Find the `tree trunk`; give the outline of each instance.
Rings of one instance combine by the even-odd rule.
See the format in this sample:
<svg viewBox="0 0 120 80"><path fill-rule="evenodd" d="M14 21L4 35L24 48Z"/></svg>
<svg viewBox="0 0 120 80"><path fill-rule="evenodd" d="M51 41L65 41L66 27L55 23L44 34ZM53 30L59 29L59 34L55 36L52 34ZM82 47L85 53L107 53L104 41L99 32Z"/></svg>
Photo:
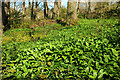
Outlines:
<svg viewBox="0 0 120 80"><path fill-rule="evenodd" d="M78 10L77 8L78 11L78 15L80 12L80 0L79 0L78 5Z"/></svg>
<svg viewBox="0 0 120 80"><path fill-rule="evenodd" d="M31 18L32 22L34 19L35 21L33 12L34 4L34 0L32 0L32 4L31 13Z"/></svg>
<svg viewBox="0 0 120 80"><path fill-rule="evenodd" d="M8 24L8 13L7 15L8 11L8 2L2 2L2 23L4 27L3 28L4 31L11 28L10 27Z"/></svg>
<svg viewBox="0 0 120 80"><path fill-rule="evenodd" d="M0 38L3 33L2 26L2 5L0 0Z"/></svg>
<svg viewBox="0 0 120 80"><path fill-rule="evenodd" d="M91 4L90 0L89 0L88 5L88 18L92 17L91 16Z"/></svg>
<svg viewBox="0 0 120 80"><path fill-rule="evenodd" d="M77 17L77 0L71 0L73 1L69 0L68 0L67 13L67 24L70 24L68 25L73 24L73 26L76 21Z"/></svg>
<svg viewBox="0 0 120 80"><path fill-rule="evenodd" d="M35 7L37 10L38 6L38 1L36 0L35 5L36 3Z"/></svg>
<svg viewBox="0 0 120 80"><path fill-rule="evenodd" d="M88 5L88 14L90 14L91 10L91 4L90 0L89 0Z"/></svg>
<svg viewBox="0 0 120 80"><path fill-rule="evenodd" d="M45 0L44 5L44 18L48 18L48 4L47 0Z"/></svg>
<svg viewBox="0 0 120 80"><path fill-rule="evenodd" d="M54 4L53 17L55 18L60 16L60 12L61 4L61 0L55 0Z"/></svg>
<svg viewBox="0 0 120 80"><path fill-rule="evenodd" d="M8 2L8 13L6 14L10 15L10 2Z"/></svg>
<svg viewBox="0 0 120 80"><path fill-rule="evenodd" d="M28 0L29 4L29 10L31 6L30 0Z"/></svg>
<svg viewBox="0 0 120 80"><path fill-rule="evenodd" d="M14 2L14 9L15 11L16 3L16 2Z"/></svg>
<svg viewBox="0 0 120 80"><path fill-rule="evenodd" d="M23 2L23 17L25 13L25 0Z"/></svg>
<svg viewBox="0 0 120 80"><path fill-rule="evenodd" d="M118 3L118 8L117 6L119 14L118 16L119 20L118 24L120 25L120 0Z"/></svg>
<svg viewBox="0 0 120 80"><path fill-rule="evenodd" d="M35 5L35 20L37 15L38 9L37 11L38 5L38 1L36 0Z"/></svg>

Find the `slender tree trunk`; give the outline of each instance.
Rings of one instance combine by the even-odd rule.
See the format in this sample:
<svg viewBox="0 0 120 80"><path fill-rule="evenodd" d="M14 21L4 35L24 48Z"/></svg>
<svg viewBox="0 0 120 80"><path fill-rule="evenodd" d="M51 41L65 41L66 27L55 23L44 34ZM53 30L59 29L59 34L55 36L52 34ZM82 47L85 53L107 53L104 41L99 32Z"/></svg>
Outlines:
<svg viewBox="0 0 120 80"><path fill-rule="evenodd" d="M29 10L31 6L30 0L28 0L29 4Z"/></svg>
<svg viewBox="0 0 120 80"><path fill-rule="evenodd" d="M120 25L120 0L118 3L118 8L117 6L119 14L118 16L119 20L118 24Z"/></svg>
<svg viewBox="0 0 120 80"><path fill-rule="evenodd" d="M14 9L15 11L16 3L16 2L14 2Z"/></svg>
<svg viewBox="0 0 120 80"><path fill-rule="evenodd" d="M3 33L2 28L2 4L0 0L0 38Z"/></svg>
<svg viewBox="0 0 120 80"><path fill-rule="evenodd" d="M8 13L6 14L10 15L10 2L8 2Z"/></svg>
<svg viewBox="0 0 120 80"><path fill-rule="evenodd" d="M2 43L2 37L3 33L2 26L2 5L0 0L0 45L1 47L2 45L1 46ZM0 65L2 65L2 54L0 56ZM2 80L2 75L0 75L0 80ZM0 51L2 53L2 48L0 47ZM2 67L0 67L0 70L2 70Z"/></svg>
<svg viewBox="0 0 120 80"><path fill-rule="evenodd" d="M35 5L35 20L37 15L38 9L37 11L38 5L38 1L36 0Z"/></svg>
<svg viewBox="0 0 120 80"><path fill-rule="evenodd" d="M0 0L0 29L2 26L2 5Z"/></svg>
<svg viewBox="0 0 120 80"><path fill-rule="evenodd" d="M67 24L68 22L70 26L71 23L74 24L77 18L77 0L71 0L73 1L69 0L68 0L67 13Z"/></svg>
<svg viewBox="0 0 120 80"><path fill-rule="evenodd" d="M91 4L90 0L89 0L88 5L88 14L90 14L91 10Z"/></svg>
<svg viewBox="0 0 120 80"><path fill-rule="evenodd" d="M34 6L34 0L32 0L32 4L31 13L31 19L33 22L34 18L33 10Z"/></svg>
<svg viewBox="0 0 120 80"><path fill-rule="evenodd" d="M23 2L23 17L25 14L25 0Z"/></svg>
<svg viewBox="0 0 120 80"><path fill-rule="evenodd" d="M53 15L54 17L55 18L60 16L60 12L61 4L61 0L55 0L54 5Z"/></svg>
<svg viewBox="0 0 120 80"><path fill-rule="evenodd" d="M45 0L44 5L44 18L48 18L48 4L47 0Z"/></svg>
<svg viewBox="0 0 120 80"><path fill-rule="evenodd" d="M90 0L89 0L88 5L88 18L90 18L91 14L91 4Z"/></svg>
<svg viewBox="0 0 120 80"><path fill-rule="evenodd" d="M38 1L36 0L35 5L36 3L35 7L37 10L38 6Z"/></svg>
<svg viewBox="0 0 120 80"><path fill-rule="evenodd" d="M79 0L78 5L78 10L77 8L78 11L78 15L80 11L80 0Z"/></svg>

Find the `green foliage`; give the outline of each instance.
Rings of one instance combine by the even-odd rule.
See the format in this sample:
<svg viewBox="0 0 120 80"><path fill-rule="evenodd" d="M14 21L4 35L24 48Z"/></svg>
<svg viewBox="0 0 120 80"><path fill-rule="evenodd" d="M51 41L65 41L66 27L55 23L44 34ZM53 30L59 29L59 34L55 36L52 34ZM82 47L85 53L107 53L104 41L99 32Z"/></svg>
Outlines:
<svg viewBox="0 0 120 80"><path fill-rule="evenodd" d="M63 28L59 30L51 30L51 31L47 33L47 37L41 39L35 42L25 42L19 43L15 42L7 44L3 46L2 47L2 57L3 75L2 75L4 79L12 78L13 79L19 79L23 78L30 79L46 79L44 78L50 79L61 78L68 79L66 78L73 79L119 79L120 71L120 67L119 69L120 63L120 50L119 46L120 46L119 42L116 42L112 43L111 39L114 40L116 35L118 35L118 27L114 25L119 21L115 20L104 20L104 23L102 28L102 32L98 32L97 29L101 23L97 21L99 20L88 20L84 19L86 20L80 20L78 26L74 26Z"/></svg>
<svg viewBox="0 0 120 80"><path fill-rule="evenodd" d="M67 9L66 8L62 6L60 9L61 9L60 12L60 18L66 19L67 18L66 14L67 16Z"/></svg>
<svg viewBox="0 0 120 80"><path fill-rule="evenodd" d="M17 28L21 25L22 17L21 19L22 15L20 12L19 12L15 10L12 10L10 14L9 23L10 24L10 28Z"/></svg>
<svg viewBox="0 0 120 80"><path fill-rule="evenodd" d="M85 10L82 10L82 11L78 13L78 18L83 19L87 18L88 14Z"/></svg>
<svg viewBox="0 0 120 80"><path fill-rule="evenodd" d="M4 32L4 36L2 36L3 42L2 40L2 45L4 45L8 43L15 42L22 42L35 41L41 38L46 37L46 34L52 30L59 30L63 27L65 26L62 26L59 24L45 25L47 26L35 27L34 29L34 26L31 25L32 28L33 27L33 29L28 28L30 27L28 24L30 23L24 22L21 24L21 28L17 29L8 30ZM33 24L36 25L36 23Z"/></svg>

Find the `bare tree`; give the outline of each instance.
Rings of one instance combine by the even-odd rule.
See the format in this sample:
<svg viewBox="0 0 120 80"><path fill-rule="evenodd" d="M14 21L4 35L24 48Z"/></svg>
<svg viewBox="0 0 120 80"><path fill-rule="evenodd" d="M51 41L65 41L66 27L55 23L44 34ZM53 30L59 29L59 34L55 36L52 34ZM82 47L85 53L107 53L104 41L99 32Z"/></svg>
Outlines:
<svg viewBox="0 0 120 80"><path fill-rule="evenodd" d="M32 0L32 4L31 13L31 20L34 20L34 13L33 15L34 9L33 11L34 5L34 0Z"/></svg>
<svg viewBox="0 0 120 80"><path fill-rule="evenodd" d="M31 6L31 4L30 0L28 0L29 4L29 10Z"/></svg>
<svg viewBox="0 0 120 80"><path fill-rule="evenodd" d="M47 0L45 0L44 5L44 18L48 18L48 4Z"/></svg>
<svg viewBox="0 0 120 80"><path fill-rule="evenodd" d="M118 17L119 19L119 23L118 23L120 26L120 2L119 0L117 7L119 13Z"/></svg>
<svg viewBox="0 0 120 80"><path fill-rule="evenodd" d="M88 5L88 14L90 14L91 10L91 4L90 0L89 0Z"/></svg>
<svg viewBox="0 0 120 80"><path fill-rule="evenodd" d="M23 17L25 13L25 0L23 0Z"/></svg>
<svg viewBox="0 0 120 80"><path fill-rule="evenodd" d="M89 0L88 5L88 9L87 14L88 12L88 18L92 17L91 16L91 2L90 1L92 0Z"/></svg>
<svg viewBox="0 0 120 80"><path fill-rule="evenodd" d="M53 15L54 19L55 17L59 17L60 13L61 4L61 0L55 0L54 5Z"/></svg>
<svg viewBox="0 0 120 80"><path fill-rule="evenodd" d="M0 36L2 35L2 5L0 0L0 33L1 31Z"/></svg>
<svg viewBox="0 0 120 80"><path fill-rule="evenodd" d="M15 11L16 3L16 2L14 2L14 9Z"/></svg>
<svg viewBox="0 0 120 80"><path fill-rule="evenodd" d="M10 2L8 2L8 13L6 14L10 15Z"/></svg>
<svg viewBox="0 0 120 80"><path fill-rule="evenodd" d="M76 22L77 16L77 0L68 0L67 11L67 23L69 23L69 25L72 24L74 24L75 20Z"/></svg>
<svg viewBox="0 0 120 80"><path fill-rule="evenodd" d="M36 1L35 4L35 20L37 15L38 9L37 11L38 6L38 2L39 1L35 0Z"/></svg>
<svg viewBox="0 0 120 80"><path fill-rule="evenodd" d="M77 9L79 14L80 10L80 0L78 0L78 8Z"/></svg>
<svg viewBox="0 0 120 80"><path fill-rule="evenodd" d="M38 6L38 2L39 1L35 0L36 1L35 4L36 4L35 7L37 10Z"/></svg>

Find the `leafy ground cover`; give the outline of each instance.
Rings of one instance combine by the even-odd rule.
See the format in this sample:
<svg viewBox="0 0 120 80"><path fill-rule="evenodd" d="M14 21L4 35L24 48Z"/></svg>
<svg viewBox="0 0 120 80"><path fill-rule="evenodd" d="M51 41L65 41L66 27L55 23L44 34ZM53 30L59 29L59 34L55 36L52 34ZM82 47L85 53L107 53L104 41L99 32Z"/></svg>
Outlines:
<svg viewBox="0 0 120 80"><path fill-rule="evenodd" d="M65 78L75 79L79 78L80 79L117 79L115 80L120 79L120 42L119 40L120 26L115 25L119 22L116 20L109 20L105 19L101 21L102 20L88 20L84 19L86 20L80 20L78 26L74 26L62 28L58 30L52 30L46 33L46 37L42 38L41 37L38 41L32 42L13 42L2 46L2 60L3 66L2 64L3 70L3 75L2 75L4 79L19 79L23 78L30 79L40 79L45 78L49 79L62 78L67 79Z"/></svg>
<svg viewBox="0 0 120 80"><path fill-rule="evenodd" d="M63 27L65 27L60 25L61 24L50 24L52 25L47 25L38 27L34 27L34 24L33 27L32 25L30 29L29 27L27 28L28 27L22 28L9 30L5 31L3 36L2 37L3 41L2 42L3 45L8 43L15 42L24 42L35 41L39 39L39 38L46 37L46 35L49 31L54 30L58 30L62 28ZM36 26L36 23L35 24Z"/></svg>

